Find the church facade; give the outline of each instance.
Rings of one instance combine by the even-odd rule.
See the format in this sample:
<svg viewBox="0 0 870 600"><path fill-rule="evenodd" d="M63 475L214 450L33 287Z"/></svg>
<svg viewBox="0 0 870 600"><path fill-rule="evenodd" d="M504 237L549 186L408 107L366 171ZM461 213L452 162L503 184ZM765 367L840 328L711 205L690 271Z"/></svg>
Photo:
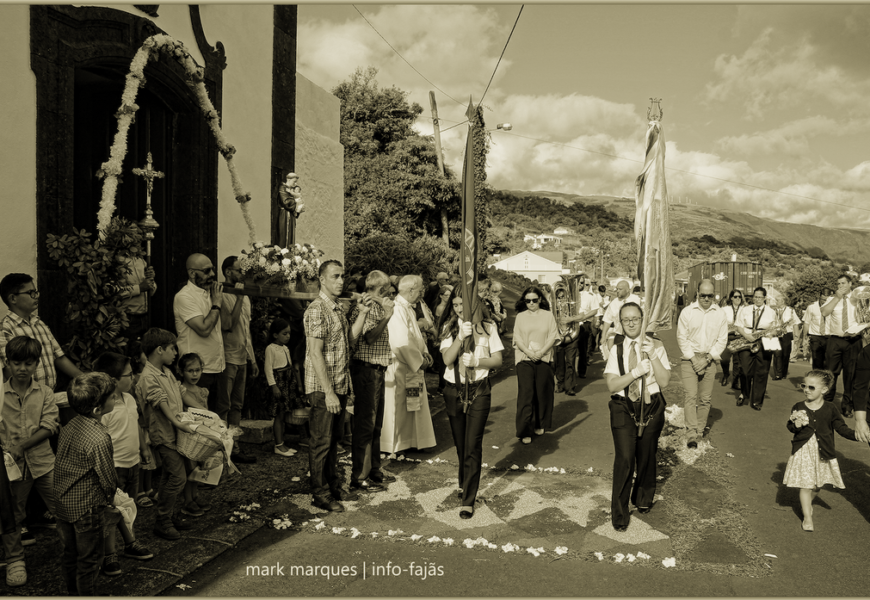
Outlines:
<svg viewBox="0 0 870 600"><path fill-rule="evenodd" d="M208 96L221 117L222 134L236 148L235 167L252 200L248 205L260 240L270 243L309 242L324 250L327 258L343 259L343 149L339 141L339 100L296 73L296 6L220 5L0 6L0 80L5 91L0 119L4 142L0 147L0 178L4 183L0 229L0 276L13 271L34 274L41 292L40 315L64 343L65 276L49 258L45 247L46 235L71 233L73 227L94 233L103 185L96 172L107 159L117 128L116 114L131 60L146 38L162 32L182 42L203 73ZM138 222L145 216L145 182L131 171L145 166L147 153L165 177L154 181L152 204L158 227L152 246L152 262L157 273L158 293L153 302L152 324L172 328L171 299L186 279L185 260L194 251L208 255L215 265L248 245L248 232L232 188L229 173L182 66L163 57L145 68L146 85L138 91L136 119L129 132L122 176L115 201L118 215ZM290 171L298 173L306 213L287 227L279 203L278 187Z"/></svg>

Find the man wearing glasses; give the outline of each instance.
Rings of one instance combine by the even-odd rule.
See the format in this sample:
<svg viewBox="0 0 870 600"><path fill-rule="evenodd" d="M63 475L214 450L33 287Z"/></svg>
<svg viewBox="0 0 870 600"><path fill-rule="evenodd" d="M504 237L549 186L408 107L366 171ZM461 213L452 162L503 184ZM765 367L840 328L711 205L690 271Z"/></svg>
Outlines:
<svg viewBox="0 0 870 600"><path fill-rule="evenodd" d="M602 353L605 360L609 358L609 350L614 335L623 334L623 329L619 319L619 314L623 305L627 303L632 302L642 306L642 302L641 298L630 292L631 289L629 280L620 280L616 286L616 297L608 304L603 316L601 329L602 345ZM610 331L611 325L613 326L613 332Z"/></svg>
<svg viewBox="0 0 870 600"><path fill-rule="evenodd" d="M756 287L753 293L752 299L753 303L738 313L737 320L735 324L738 331L746 340L753 343L752 347L740 351L738 355L742 370L745 376L741 383L742 389L736 404L741 407L747 399L752 409L760 411L764 400L773 353L763 341L764 337L768 338L773 337L773 333L762 334L764 331L773 328L777 322L776 312L766 304L766 289L762 287ZM759 340L759 335L764 336Z"/></svg>
<svg viewBox="0 0 870 600"><path fill-rule="evenodd" d="M855 333L849 333L849 328L858 323L856 307L851 301L852 279L844 273L838 277L835 294L819 309L825 320L828 336L826 351L825 368L834 374L834 381L825 397L825 401L833 401L835 395L839 373L843 372L843 395L841 405L841 412L846 419L853 415L852 387L858 355L862 349L861 336Z"/></svg>
<svg viewBox="0 0 870 600"><path fill-rule="evenodd" d="M715 364L721 360L721 356L727 345L728 323L724 310L713 302L715 291L711 281L705 279L699 284L697 300L684 309L678 320L677 339L682 355L681 376L686 392L684 403L684 414L687 433L687 446L693 449L697 448L698 440L706 433L716 369Z"/></svg>
<svg viewBox="0 0 870 600"><path fill-rule="evenodd" d="M83 373L65 356L61 347L46 324L35 313L38 307L39 294L31 276L23 273L12 273L5 276L0 283L0 296L9 309L0 326L0 357L4 365L4 379L11 375L8 370L5 352L6 345L12 339L19 336L31 337L42 344L42 352L37 369L32 378L54 390L57 383L57 368L72 379Z"/></svg>
<svg viewBox="0 0 870 600"><path fill-rule="evenodd" d="M176 294L173 304L176 328L178 334L177 345L179 356L193 352L199 355L203 362L203 374L198 385L209 390L209 407L213 410L217 399L215 389L218 376L225 370L225 358L220 315L222 307L222 285L216 281L216 274L210 259L202 254L192 254L187 260L188 283Z"/></svg>

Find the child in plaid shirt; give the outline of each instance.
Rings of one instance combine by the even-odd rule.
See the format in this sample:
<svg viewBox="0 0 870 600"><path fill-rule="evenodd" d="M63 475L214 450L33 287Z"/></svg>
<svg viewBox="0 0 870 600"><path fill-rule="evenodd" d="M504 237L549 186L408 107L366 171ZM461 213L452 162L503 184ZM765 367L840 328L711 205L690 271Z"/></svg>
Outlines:
<svg viewBox="0 0 870 600"><path fill-rule="evenodd" d="M158 488L157 517L153 534L168 540L178 540L181 536L177 529L189 529L193 527L183 518L173 516L177 497L184 489L187 479L187 474L183 457L178 453L176 443L176 430L192 433L189 425L178 420L176 415L184 411L181 385L169 367L177 356L176 338L171 332L157 328L150 328L142 338L142 348L147 360L137 386L138 393L150 407L148 428L151 442L162 463L163 471Z"/></svg>
<svg viewBox="0 0 870 600"><path fill-rule="evenodd" d="M76 377L69 386L67 395L70 406L78 413L62 430L59 437L54 482L57 528L63 542L62 571L70 595L97 596L96 584L104 554L103 548L105 527L104 520L107 509L113 502L117 487L117 477L114 466L112 439L100 420L114 409L115 380L107 374L95 372Z"/></svg>

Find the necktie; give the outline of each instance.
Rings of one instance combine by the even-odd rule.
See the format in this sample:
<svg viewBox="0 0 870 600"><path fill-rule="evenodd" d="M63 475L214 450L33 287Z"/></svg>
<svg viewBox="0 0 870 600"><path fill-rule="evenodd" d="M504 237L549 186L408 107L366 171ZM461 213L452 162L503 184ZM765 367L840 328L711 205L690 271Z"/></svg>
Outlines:
<svg viewBox="0 0 870 600"><path fill-rule="evenodd" d="M842 309L842 315L841 320L843 332L844 336L849 326L848 317L848 310L846 304L848 300L844 297L842 300L843 304Z"/></svg>
<svg viewBox="0 0 870 600"><path fill-rule="evenodd" d="M632 342L629 347L629 371L631 371L638 365L637 348L637 342ZM629 398L632 402L636 402L640 396L640 379L634 379L629 387Z"/></svg>
<svg viewBox="0 0 870 600"><path fill-rule="evenodd" d="M825 330L825 317L820 314L820 320L819 335L822 336L826 335Z"/></svg>
<svg viewBox="0 0 870 600"><path fill-rule="evenodd" d="M760 308L756 307L754 310L753 321L753 330L758 329Z"/></svg>

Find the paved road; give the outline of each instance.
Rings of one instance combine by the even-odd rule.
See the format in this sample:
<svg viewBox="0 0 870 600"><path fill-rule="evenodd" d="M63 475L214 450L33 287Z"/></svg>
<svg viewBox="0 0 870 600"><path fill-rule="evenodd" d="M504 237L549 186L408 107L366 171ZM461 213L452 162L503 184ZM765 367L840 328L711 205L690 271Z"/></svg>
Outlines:
<svg viewBox="0 0 870 600"><path fill-rule="evenodd" d="M309 496L288 497L284 506L295 526L289 530L262 529L184 579L181 587L170 587L168 594L212 596L651 596L867 596L864 574L870 529L870 453L867 446L838 438L837 451L847 490L824 489L815 507L815 533L801 531L797 492L781 488L782 473L790 451L790 435L785 426L791 406L800 396L795 387L808 363L793 363L789 380L769 382L769 396L761 412L736 407L731 390L715 385L710 440L695 454L681 446L660 452L661 497L649 515L634 515L628 534L615 534L609 524L609 476L613 455L602 361L591 365L584 389L575 397L557 395L553 431L523 447L514 436L516 378L509 369L502 372L493 388L493 405L484 443L484 462L495 468L485 470L481 494L486 501L468 522L457 517L455 455L445 414L434 417L439 446L430 454L408 454L406 461L392 460L387 468L400 478L388 491L348 505L349 511L340 515L308 512ZM677 374L666 392L670 404L678 404L683 391ZM662 334L671 357L678 356L673 331ZM543 547L543 554L535 558L527 549ZM676 566L667 569L661 561L673 557ZM465 539L479 542L471 549L462 545ZM518 550L505 552L506 544L517 544ZM482 548L481 538L496 548ZM260 576L247 568L260 567Z"/></svg>

